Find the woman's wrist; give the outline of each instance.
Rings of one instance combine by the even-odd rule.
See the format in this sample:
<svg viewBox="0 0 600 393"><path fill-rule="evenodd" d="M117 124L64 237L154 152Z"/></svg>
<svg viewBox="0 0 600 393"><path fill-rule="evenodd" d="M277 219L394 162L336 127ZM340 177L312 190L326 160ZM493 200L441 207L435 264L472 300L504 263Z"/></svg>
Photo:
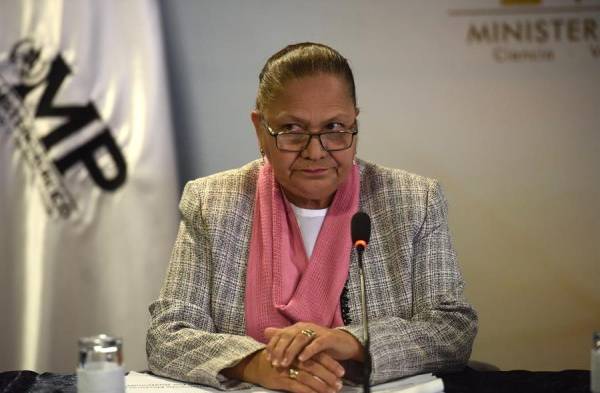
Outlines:
<svg viewBox="0 0 600 393"><path fill-rule="evenodd" d="M256 371L257 369L256 364L257 360L257 356L259 356L263 350L259 350L249 355L234 366L227 368L222 370L221 373L228 378L251 383L257 383Z"/></svg>
<svg viewBox="0 0 600 393"><path fill-rule="evenodd" d="M351 346L353 348L351 352L352 354L349 359L360 363L364 362L365 353L364 352L364 347L360 341L351 333L343 329L337 329L338 331L343 333L343 334L347 335L352 342Z"/></svg>

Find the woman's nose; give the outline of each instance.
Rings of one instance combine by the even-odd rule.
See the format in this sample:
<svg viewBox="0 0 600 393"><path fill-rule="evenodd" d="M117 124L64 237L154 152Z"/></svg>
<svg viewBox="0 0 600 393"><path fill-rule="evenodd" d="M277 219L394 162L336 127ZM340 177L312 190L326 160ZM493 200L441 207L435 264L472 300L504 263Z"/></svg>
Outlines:
<svg viewBox="0 0 600 393"><path fill-rule="evenodd" d="M325 151L322 146L318 135L313 135L309 141L307 146L302 152L302 156L308 159L317 160L323 158L327 153L326 149Z"/></svg>

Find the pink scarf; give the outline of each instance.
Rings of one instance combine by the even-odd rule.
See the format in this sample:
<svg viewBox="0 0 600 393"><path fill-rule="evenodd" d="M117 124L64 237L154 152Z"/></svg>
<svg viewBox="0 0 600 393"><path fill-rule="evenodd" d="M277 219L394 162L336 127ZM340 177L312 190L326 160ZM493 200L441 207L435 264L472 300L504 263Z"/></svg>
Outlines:
<svg viewBox="0 0 600 393"><path fill-rule="evenodd" d="M340 298L348 273L351 248L350 225L351 217L358 209L360 179L358 166L354 165L347 179L337 190L319 233L310 261L305 252L300 231L295 216L275 179L271 165L266 161L260 170L258 178L246 279L245 302L246 333L260 342L268 342L263 331L268 327L285 327L300 321L315 323L322 326L334 327L343 325L341 313Z"/></svg>

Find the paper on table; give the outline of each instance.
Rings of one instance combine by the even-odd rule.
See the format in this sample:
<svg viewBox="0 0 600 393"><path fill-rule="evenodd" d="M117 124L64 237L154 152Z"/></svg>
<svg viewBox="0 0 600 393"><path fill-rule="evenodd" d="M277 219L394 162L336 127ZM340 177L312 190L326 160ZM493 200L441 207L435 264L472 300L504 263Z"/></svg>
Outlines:
<svg viewBox="0 0 600 393"><path fill-rule="evenodd" d="M444 389L443 381L431 374L423 374L401 379L378 385L372 386L371 389L373 392L384 393L393 393L397 392L408 393L443 393ZM361 392L363 387L359 386L360 387L348 387L353 392ZM343 388L343 393L346 387Z"/></svg>
<svg viewBox="0 0 600 393"><path fill-rule="evenodd" d="M206 386L186 383L152 375L134 372L130 372L126 377L126 387L127 393L163 393L167 391L174 393L222 393L222 391ZM370 389L374 392L385 393L393 393L397 392L408 393L442 393L444 388L442 380L430 374L422 374L374 386ZM361 386L344 386L340 393L357 393L363 390ZM274 393L274 391L259 387L244 390L249 393Z"/></svg>

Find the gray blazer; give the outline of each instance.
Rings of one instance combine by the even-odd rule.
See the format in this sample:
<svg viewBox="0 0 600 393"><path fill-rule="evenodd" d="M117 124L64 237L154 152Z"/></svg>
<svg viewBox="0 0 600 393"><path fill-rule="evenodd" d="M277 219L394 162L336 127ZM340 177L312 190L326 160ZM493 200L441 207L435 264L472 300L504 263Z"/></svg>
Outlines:
<svg viewBox="0 0 600 393"><path fill-rule="evenodd" d="M477 314L463 297L463 283L447 226L447 204L437 181L411 174L401 170L385 168L359 160L361 170L360 209L370 215L372 222L371 240L364 256L369 315L372 362L372 384L409 375L460 367L467 362L477 329ZM182 219L165 280L159 298L150 305L151 323L147 336L147 352L150 370L156 374L224 389L244 387L237 381L229 380L219 372L265 346L245 334L244 296L246 268L251 232L256 182L261 161L254 161L241 168L194 180L186 184L180 204ZM356 256L353 251L347 285L349 316L353 322L343 328L362 342L362 331L358 269Z"/></svg>

